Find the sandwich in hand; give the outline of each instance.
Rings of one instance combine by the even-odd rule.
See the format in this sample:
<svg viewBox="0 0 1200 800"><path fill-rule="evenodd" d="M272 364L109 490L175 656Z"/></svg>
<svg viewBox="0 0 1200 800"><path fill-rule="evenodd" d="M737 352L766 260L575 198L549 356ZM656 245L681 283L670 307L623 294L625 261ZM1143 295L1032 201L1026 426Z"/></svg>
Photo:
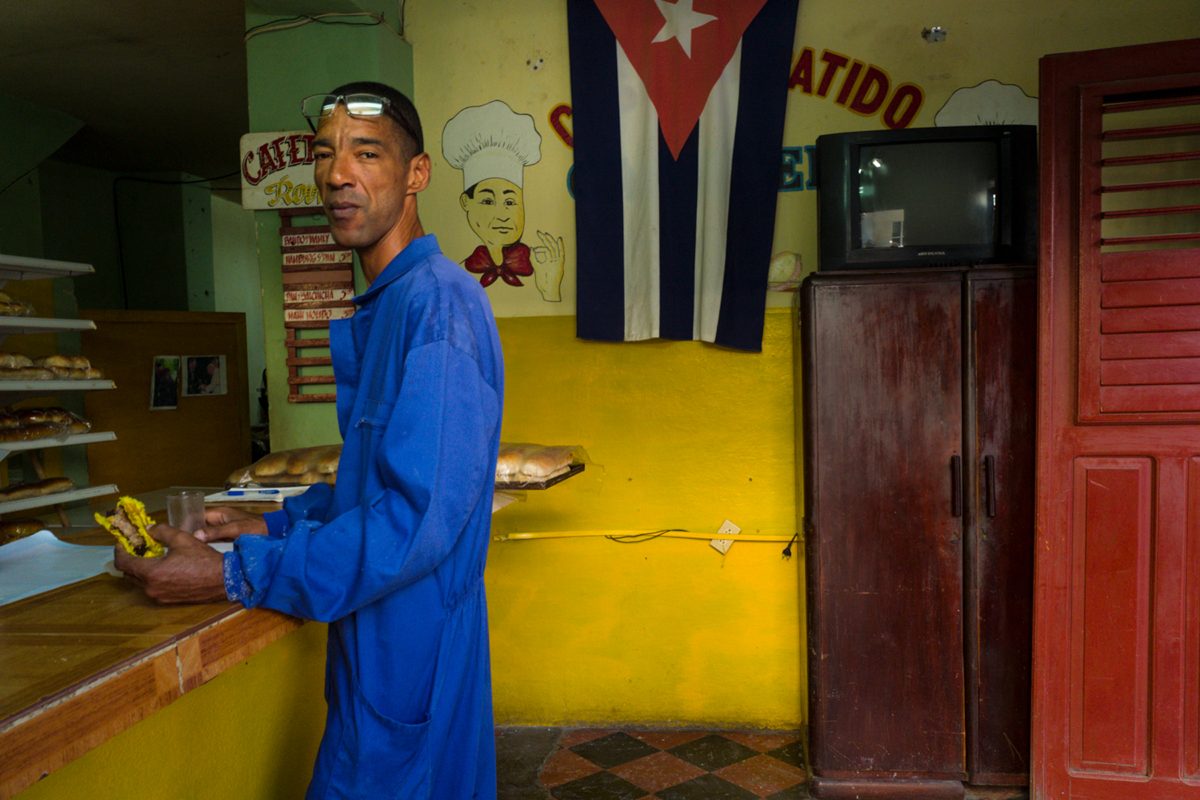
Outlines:
<svg viewBox="0 0 1200 800"><path fill-rule="evenodd" d="M143 503L131 497L124 496L119 499L113 512L108 517L96 512L94 516L96 521L116 538L128 553L137 557L158 557L164 555L165 550L162 544L149 535L149 529L156 523L148 514Z"/></svg>

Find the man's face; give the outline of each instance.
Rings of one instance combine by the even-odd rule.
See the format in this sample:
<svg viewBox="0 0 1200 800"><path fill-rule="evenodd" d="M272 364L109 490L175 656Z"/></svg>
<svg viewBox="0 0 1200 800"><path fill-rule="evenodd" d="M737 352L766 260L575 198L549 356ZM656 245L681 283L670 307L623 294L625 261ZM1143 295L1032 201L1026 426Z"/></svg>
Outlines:
<svg viewBox="0 0 1200 800"><path fill-rule="evenodd" d="M464 193L460 197L460 203L467 215L468 222L479 238L487 245L494 247L503 247L519 241L523 231L525 221L522 189L510 181L500 178L488 178L476 184L473 198Z"/></svg>
<svg viewBox="0 0 1200 800"><path fill-rule="evenodd" d="M359 250L369 249L399 228L408 191L409 160L405 156L402 139L395 123L386 117L362 118L350 117L340 104L332 114L321 121L313 143L315 179L334 238L338 244Z"/></svg>

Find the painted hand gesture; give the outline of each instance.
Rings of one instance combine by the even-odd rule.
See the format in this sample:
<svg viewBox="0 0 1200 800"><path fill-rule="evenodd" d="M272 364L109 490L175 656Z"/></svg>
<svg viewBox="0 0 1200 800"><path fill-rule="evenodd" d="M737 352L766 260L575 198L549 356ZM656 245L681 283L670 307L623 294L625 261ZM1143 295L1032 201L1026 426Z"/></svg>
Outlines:
<svg viewBox="0 0 1200 800"><path fill-rule="evenodd" d="M537 235L542 243L531 248L533 256L532 261L535 284L543 299L548 302L561 302L561 284L564 276L565 258L565 248L563 239L538 230Z"/></svg>

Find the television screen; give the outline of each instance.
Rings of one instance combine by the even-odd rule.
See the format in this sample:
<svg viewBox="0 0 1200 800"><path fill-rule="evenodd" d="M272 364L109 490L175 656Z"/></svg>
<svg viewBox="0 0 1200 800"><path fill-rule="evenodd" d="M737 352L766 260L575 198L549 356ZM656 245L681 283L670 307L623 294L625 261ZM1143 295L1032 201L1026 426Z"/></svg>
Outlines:
<svg viewBox="0 0 1200 800"><path fill-rule="evenodd" d="M996 220L997 148L993 141L970 141L864 145L859 150L859 211L857 245L862 249L969 245L989 245L994 241Z"/></svg>
<svg viewBox="0 0 1200 800"><path fill-rule="evenodd" d="M1035 126L984 125L847 132L818 136L816 145L819 221L819 270L886 269L929 266L1024 265L1037 262L1037 130Z"/></svg>

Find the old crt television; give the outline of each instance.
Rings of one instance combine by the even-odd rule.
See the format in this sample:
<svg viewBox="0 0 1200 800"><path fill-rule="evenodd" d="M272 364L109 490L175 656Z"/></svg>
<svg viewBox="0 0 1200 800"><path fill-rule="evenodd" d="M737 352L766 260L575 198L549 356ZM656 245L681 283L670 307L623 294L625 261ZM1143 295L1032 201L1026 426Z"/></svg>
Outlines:
<svg viewBox="0 0 1200 800"><path fill-rule="evenodd" d="M822 135L816 141L819 218L819 270L876 269L941 265L1034 264L1037 256L1037 126L988 125L871 131Z"/></svg>

